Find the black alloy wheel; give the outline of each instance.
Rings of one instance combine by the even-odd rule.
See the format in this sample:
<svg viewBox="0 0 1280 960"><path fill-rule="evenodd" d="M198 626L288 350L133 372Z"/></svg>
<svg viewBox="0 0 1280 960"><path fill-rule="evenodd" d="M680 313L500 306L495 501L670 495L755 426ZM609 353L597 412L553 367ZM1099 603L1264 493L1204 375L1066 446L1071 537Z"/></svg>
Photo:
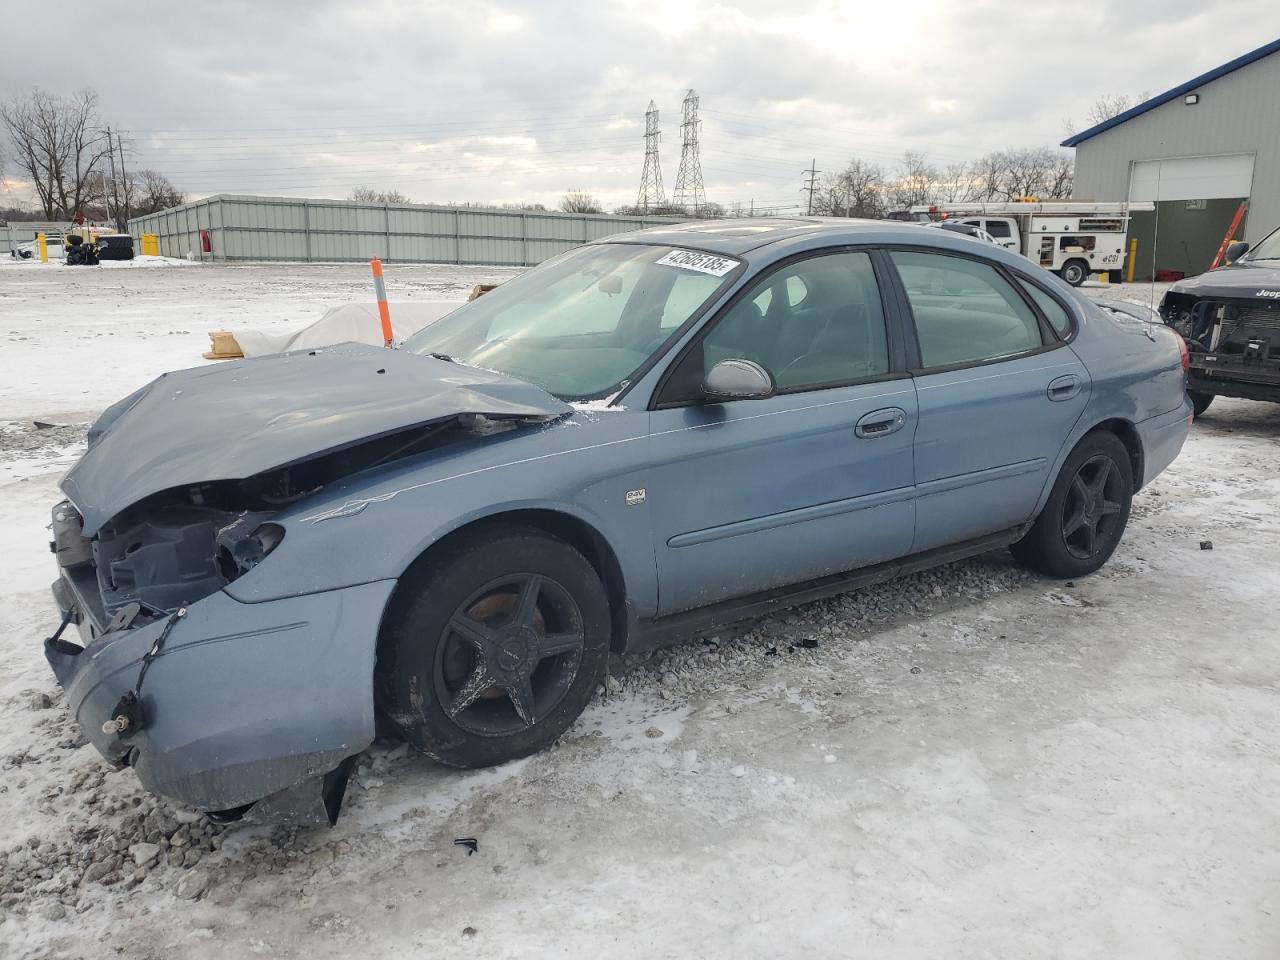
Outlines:
<svg viewBox="0 0 1280 960"><path fill-rule="evenodd" d="M567 542L538 529L498 520L461 532L428 551L400 579L379 638L374 702L383 716L414 746L439 761L461 767L483 767L526 756L552 744L581 714L606 672L612 631L611 605L599 574L583 554Z"/></svg>
<svg viewBox="0 0 1280 960"><path fill-rule="evenodd" d="M483 736L501 736L533 726L561 703L570 689L586 643L582 615L570 592L559 582L535 573L521 573L491 581L460 604L446 624L437 650L434 678L435 689L446 714L462 729Z"/></svg>
<svg viewBox="0 0 1280 960"><path fill-rule="evenodd" d="M1072 556L1087 561L1092 559L1111 542L1115 526L1122 523L1120 515L1124 509L1124 482L1113 460L1107 454L1100 454L1089 459L1077 470L1064 500L1061 522L1062 538Z"/></svg>
<svg viewBox="0 0 1280 960"><path fill-rule="evenodd" d="M1134 463L1126 446L1115 434L1105 430L1096 430L1083 437L1065 460L1043 509L1024 537L1009 548L1027 567L1052 577L1066 579L1087 575L1099 569L1110 557L1119 543L1127 524L1134 487Z"/></svg>

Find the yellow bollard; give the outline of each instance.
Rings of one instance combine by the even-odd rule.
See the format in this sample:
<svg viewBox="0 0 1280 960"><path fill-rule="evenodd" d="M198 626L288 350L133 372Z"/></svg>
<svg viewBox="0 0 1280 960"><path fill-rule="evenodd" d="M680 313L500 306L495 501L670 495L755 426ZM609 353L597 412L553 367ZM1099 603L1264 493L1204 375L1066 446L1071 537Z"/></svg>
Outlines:
<svg viewBox="0 0 1280 960"><path fill-rule="evenodd" d="M1130 238L1126 278L1128 282L1133 282L1135 274L1138 241L1136 237Z"/></svg>
<svg viewBox="0 0 1280 960"><path fill-rule="evenodd" d="M41 263L48 263L49 258L48 253L47 241L44 233L37 233L37 246Z"/></svg>

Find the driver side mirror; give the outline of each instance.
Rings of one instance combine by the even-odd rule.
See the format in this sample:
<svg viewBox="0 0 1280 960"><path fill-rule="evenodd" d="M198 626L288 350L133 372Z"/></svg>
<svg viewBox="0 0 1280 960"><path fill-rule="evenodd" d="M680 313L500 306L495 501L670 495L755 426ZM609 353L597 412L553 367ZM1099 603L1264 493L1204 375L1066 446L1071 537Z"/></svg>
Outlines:
<svg viewBox="0 0 1280 960"><path fill-rule="evenodd" d="M776 390L776 384L771 374L761 364L745 359L728 359L717 362L706 375L702 385L703 395L708 399L716 402L746 399L761 399L773 396Z"/></svg>
<svg viewBox="0 0 1280 960"><path fill-rule="evenodd" d="M1226 263L1231 263L1241 258L1250 249L1250 244L1246 241L1233 241L1227 248L1224 259Z"/></svg>

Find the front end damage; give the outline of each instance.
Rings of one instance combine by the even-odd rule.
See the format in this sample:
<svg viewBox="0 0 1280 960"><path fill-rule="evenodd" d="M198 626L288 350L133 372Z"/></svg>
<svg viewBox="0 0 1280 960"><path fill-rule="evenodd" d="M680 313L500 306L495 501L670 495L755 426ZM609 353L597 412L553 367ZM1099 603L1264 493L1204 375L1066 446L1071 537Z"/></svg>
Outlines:
<svg viewBox="0 0 1280 960"><path fill-rule="evenodd" d="M396 570L366 570L353 577L339 555L316 555L297 516L319 492L421 462L446 445L500 442L499 436L561 416L570 408L525 382L432 359L348 345L333 350L283 355L167 375L110 408L90 430L88 451L62 482L67 498L53 509L51 546L60 571L52 590L64 622L44 648L82 732L112 764L131 766L147 789L203 810L239 816L251 805L266 819L335 820L352 762L375 738L373 680L380 618L395 585ZM307 570L306 585L283 593L274 588L273 563Z"/></svg>
<svg viewBox="0 0 1280 960"><path fill-rule="evenodd" d="M1187 388L1194 392L1259 400L1280 401L1280 302L1241 291L1239 296L1231 296L1229 291L1206 295L1181 291L1175 286L1163 299L1160 309L1162 319L1186 339L1191 356Z"/></svg>
<svg viewBox="0 0 1280 960"><path fill-rule="evenodd" d="M372 677L374 642L382 612L395 584L392 580L261 603L242 603L210 585L225 581L217 567L218 537L234 520L213 531L214 520L165 513L164 520L123 526L137 540L75 538L80 516L68 501L54 510L54 544L62 570L53 592L65 622L78 626L83 646L59 635L46 641L45 652L85 737L115 766L131 766L147 789L203 810L238 815L254 803L270 811L270 818L335 822L352 760L375 738L372 686L355 678ZM182 596L184 587L208 593L189 602ZM195 543L214 548L200 557ZM239 544L240 555L258 549ZM301 669L319 662L324 670Z"/></svg>

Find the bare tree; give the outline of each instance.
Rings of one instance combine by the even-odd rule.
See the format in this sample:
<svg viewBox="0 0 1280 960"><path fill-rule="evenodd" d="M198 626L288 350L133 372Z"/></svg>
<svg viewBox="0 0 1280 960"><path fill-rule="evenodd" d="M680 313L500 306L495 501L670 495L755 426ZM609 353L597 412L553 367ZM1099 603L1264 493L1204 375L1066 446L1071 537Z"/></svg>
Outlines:
<svg viewBox="0 0 1280 960"><path fill-rule="evenodd" d="M939 180L938 170L930 164L923 153L908 150L903 155L895 171L893 180L888 184L888 194L895 207L905 208L930 202L934 199Z"/></svg>
<svg viewBox="0 0 1280 960"><path fill-rule="evenodd" d="M955 202L965 200L971 188L969 165L962 161L950 164L945 168L940 179L937 192L939 199L945 202Z"/></svg>
<svg viewBox="0 0 1280 960"><path fill-rule="evenodd" d="M1133 98L1126 94L1103 95L1097 98L1086 115L1086 119L1089 126L1093 126L1104 122L1128 110L1149 98L1149 93L1145 91Z"/></svg>
<svg viewBox="0 0 1280 960"><path fill-rule="evenodd" d="M1069 153L1056 153L1049 171L1047 183L1049 188L1047 192L1049 196L1057 198L1065 198L1072 195L1074 183L1074 157Z"/></svg>
<svg viewBox="0 0 1280 960"><path fill-rule="evenodd" d="M69 97L62 97L37 89L0 104L0 120L10 140L17 166L33 184L46 218L69 218L91 198L94 172L107 153L109 145L100 130L96 92L87 89Z"/></svg>
<svg viewBox="0 0 1280 960"><path fill-rule="evenodd" d="M968 188L963 200L988 202L1009 199L1010 195L1006 192L1006 156L1003 152L995 151L980 157L970 165Z"/></svg>
<svg viewBox="0 0 1280 960"><path fill-rule="evenodd" d="M1005 152L1005 182L1004 191L1010 200L1026 197L1038 196L1045 191L1050 170L1055 159L1051 151L1046 147L1038 148L1022 148Z"/></svg>
<svg viewBox="0 0 1280 960"><path fill-rule="evenodd" d="M386 204L403 204L412 202L410 198L396 189L381 191L365 186L360 186L353 190L349 199L356 202Z"/></svg>
<svg viewBox="0 0 1280 960"><path fill-rule="evenodd" d="M129 208L133 216L142 216L180 205L186 201L186 195L177 189L165 175L153 169L141 169L129 175L126 179L126 187L129 197Z"/></svg>
<svg viewBox="0 0 1280 960"><path fill-rule="evenodd" d="M603 209L599 199L580 190L571 190L562 197L559 206L561 211L568 213L593 214L603 213Z"/></svg>

